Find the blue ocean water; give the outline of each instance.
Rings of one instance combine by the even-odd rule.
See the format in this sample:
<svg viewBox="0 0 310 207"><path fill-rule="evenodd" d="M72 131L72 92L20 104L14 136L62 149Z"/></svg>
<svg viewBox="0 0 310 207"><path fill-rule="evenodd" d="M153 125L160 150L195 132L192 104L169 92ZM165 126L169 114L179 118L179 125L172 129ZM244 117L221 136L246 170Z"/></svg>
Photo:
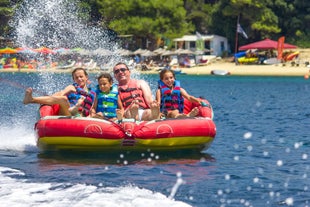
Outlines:
<svg viewBox="0 0 310 207"><path fill-rule="evenodd" d="M162 206L226 207L243 206L310 206L310 135L309 131L310 121L310 82L300 77L248 77L226 76L199 76L181 75L177 77L187 92L195 96L202 96L210 101L214 110L217 135L210 148L202 152L185 152L178 154L164 154L148 152L141 154L119 154L65 153L45 154L38 151L35 141L34 124L37 118L37 105L23 106L22 101L25 88L31 86L36 90L35 95L50 94L72 82L70 74L34 73L0 73L0 114L1 118L0 131L0 196L1 206L119 206L129 207ZM154 93L158 75L141 75L142 78L149 82ZM89 76L95 82L95 73Z"/></svg>

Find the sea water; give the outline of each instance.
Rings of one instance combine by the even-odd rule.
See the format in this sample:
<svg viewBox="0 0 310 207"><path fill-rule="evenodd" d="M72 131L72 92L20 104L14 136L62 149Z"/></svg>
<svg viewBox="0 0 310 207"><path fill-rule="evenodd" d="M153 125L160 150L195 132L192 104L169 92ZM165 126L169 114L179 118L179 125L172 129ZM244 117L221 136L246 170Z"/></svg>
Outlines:
<svg viewBox="0 0 310 207"><path fill-rule="evenodd" d="M146 152L139 154L125 153L121 154L79 153L64 153L44 154L37 149L34 127L38 114L38 105L22 105L25 88L33 86L35 96L51 94L61 89L72 82L71 74L55 74L38 71L38 73L0 73L0 186L0 206L40 206L63 207L71 206L142 207L149 206L175 207L189 206L200 207L237 206L309 206L310 195L309 188L310 165L309 158L310 145L309 138L310 115L309 102L310 82L300 77L293 78L257 77L239 77L199 76L181 75L177 77L189 94L196 96L202 96L210 101L214 110L217 134L211 147L203 152L161 153ZM77 1L61 0L25 0L17 9L11 25L14 30L14 39L19 46L28 47L72 48L77 47L92 50L100 48L116 51L119 47L110 34L103 31L93 22L91 26L83 24L84 20L77 17ZM157 85L158 75L140 75L135 72L134 77L145 79L150 85L154 95ZM124 58L115 54L110 58L99 57L109 65L113 65ZM90 78L95 85L97 74L91 74Z"/></svg>
<svg viewBox="0 0 310 207"><path fill-rule="evenodd" d="M237 77L201 76L179 75L177 78L190 95L202 96L210 101L214 110L217 134L210 148L202 152L185 152L181 154L165 154L148 152L137 154L117 154L105 155L89 153L42 154L36 147L35 134L33 130L37 115L38 105L22 105L25 88L31 86L37 91L33 95L50 94L57 90L52 88L48 92L41 84L41 76L37 73L0 73L0 105L1 122L0 127L0 200L3 206L120 206L128 207L147 206L193 206L197 207L238 206L309 206L310 198L309 186L310 182L310 143L309 139L310 113L309 105L310 91L310 82L300 77ZM70 74L45 74L61 88L72 82ZM139 76L147 81L155 92L158 75L144 75ZM97 74L91 74L90 79L94 81Z"/></svg>

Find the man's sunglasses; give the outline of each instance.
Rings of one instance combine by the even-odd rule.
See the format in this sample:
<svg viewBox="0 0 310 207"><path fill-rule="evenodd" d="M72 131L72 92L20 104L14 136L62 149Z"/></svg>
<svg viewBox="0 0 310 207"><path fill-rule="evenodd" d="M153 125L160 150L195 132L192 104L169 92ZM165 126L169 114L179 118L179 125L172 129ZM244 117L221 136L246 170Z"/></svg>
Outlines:
<svg viewBox="0 0 310 207"><path fill-rule="evenodd" d="M119 73L119 72L123 72L123 73L129 69L126 68L119 68L121 69L117 69L113 71L115 75Z"/></svg>

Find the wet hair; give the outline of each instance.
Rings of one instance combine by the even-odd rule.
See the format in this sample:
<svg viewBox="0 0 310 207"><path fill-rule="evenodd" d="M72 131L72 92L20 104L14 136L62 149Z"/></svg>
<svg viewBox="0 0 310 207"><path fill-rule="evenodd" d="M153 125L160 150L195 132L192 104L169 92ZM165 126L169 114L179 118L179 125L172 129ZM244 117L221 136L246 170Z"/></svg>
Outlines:
<svg viewBox="0 0 310 207"><path fill-rule="evenodd" d="M98 83L101 78L105 78L108 79L109 83L113 84L111 83L113 83L113 79L111 75L108 73L101 73L98 77L97 79Z"/></svg>
<svg viewBox="0 0 310 207"><path fill-rule="evenodd" d="M72 72L72 77L74 80L74 75L77 71L81 71L80 70L84 72L85 76L89 77L88 76L88 75L87 71L83 68L75 68Z"/></svg>
<svg viewBox="0 0 310 207"><path fill-rule="evenodd" d="M113 67L113 71L115 67L119 65L124 65L128 71L129 69L126 63L120 62L119 62Z"/></svg>
<svg viewBox="0 0 310 207"><path fill-rule="evenodd" d="M175 79L176 79L175 74L175 72L173 70L169 69L165 69L161 70L161 71L159 75L161 80L163 79L165 74L170 72L170 74L171 72L174 78Z"/></svg>

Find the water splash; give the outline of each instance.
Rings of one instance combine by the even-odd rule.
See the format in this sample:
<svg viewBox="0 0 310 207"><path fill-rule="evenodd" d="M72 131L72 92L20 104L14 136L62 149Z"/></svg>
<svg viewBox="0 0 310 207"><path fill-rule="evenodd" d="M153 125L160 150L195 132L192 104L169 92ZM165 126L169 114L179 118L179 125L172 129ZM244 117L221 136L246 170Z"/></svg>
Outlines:
<svg viewBox="0 0 310 207"><path fill-rule="evenodd" d="M119 55L118 51L120 47L118 43L117 34L111 30L103 28L98 22L90 22L89 13L88 9L79 7L80 1L64 0L24 0L16 10L14 17L9 25L13 28L12 37L18 47L35 48L46 47L52 49L62 48L77 49L82 49L82 51L74 52L71 50L69 55L65 57L57 54L30 54L35 56L38 65L37 69L42 71L46 68L53 67L51 63L56 62L65 62L69 60L76 60L80 58L85 59L92 59L100 69L111 69L113 65L118 62L127 62L127 59ZM50 74L40 74L40 90L46 91L50 94L56 91L60 89L59 85L63 85L63 83L58 84L58 80L53 80ZM109 51L104 54L97 51ZM58 88L57 90L53 89Z"/></svg>
<svg viewBox="0 0 310 207"><path fill-rule="evenodd" d="M116 34L107 29L105 30L95 25L96 24L91 25L87 24L85 18L87 18L87 11L83 11L84 19L79 16L80 12L78 6L79 1L61 0L38 0L40 1L32 0L25 0L17 10L13 19L11 26L15 28L14 37L18 45L25 47L38 48L38 47L61 48L61 47L72 48L78 47L86 49L92 49L103 48L112 50L117 48L118 46L115 42Z"/></svg>

